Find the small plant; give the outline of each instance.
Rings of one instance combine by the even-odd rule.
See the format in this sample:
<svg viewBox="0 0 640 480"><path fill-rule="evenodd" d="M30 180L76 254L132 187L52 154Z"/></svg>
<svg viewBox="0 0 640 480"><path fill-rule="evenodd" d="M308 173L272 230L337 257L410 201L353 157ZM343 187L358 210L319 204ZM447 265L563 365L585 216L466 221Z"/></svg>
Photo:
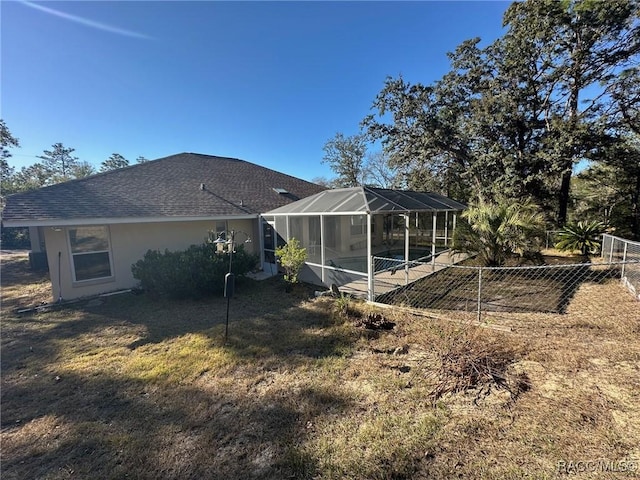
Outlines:
<svg viewBox="0 0 640 480"><path fill-rule="evenodd" d="M363 317L363 313L354 300L350 295L342 292L338 292L337 286L333 296L334 300L332 313L337 320L344 321L358 321Z"/></svg>
<svg viewBox="0 0 640 480"><path fill-rule="evenodd" d="M276 249L275 254L283 268L285 269L284 280L289 283L292 284L298 283L298 276L307 258L307 254L306 249L301 247L299 241L295 238L291 238L287 244Z"/></svg>
<svg viewBox="0 0 640 480"><path fill-rule="evenodd" d="M585 222L579 221L577 223L565 226L557 235L559 241L554 245L558 250L565 251L570 251L579 250L584 258L588 259L589 255L597 253L601 245L601 236L605 229L605 225L600 221Z"/></svg>
<svg viewBox="0 0 640 480"><path fill-rule="evenodd" d="M344 294L340 294L335 301L335 307L338 312L341 316L348 316L352 312L351 299L348 295Z"/></svg>

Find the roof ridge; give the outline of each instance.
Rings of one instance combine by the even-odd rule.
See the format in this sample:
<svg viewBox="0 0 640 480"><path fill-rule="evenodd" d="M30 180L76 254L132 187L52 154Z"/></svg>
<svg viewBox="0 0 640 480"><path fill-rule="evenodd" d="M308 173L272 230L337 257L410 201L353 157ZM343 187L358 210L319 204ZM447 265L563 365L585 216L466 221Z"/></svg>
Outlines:
<svg viewBox="0 0 640 480"><path fill-rule="evenodd" d="M46 190L64 188L70 185L81 183L111 175L118 174L123 171L142 168L147 168L160 162L169 161L186 156L202 157L206 159L217 160L222 160L239 162L287 177L297 182L301 181L311 185L317 185L315 183L286 174L265 166L234 157L230 157L206 154L194 152L183 152L174 154L123 167L105 171L100 171L88 176L80 178L73 178L57 183L49 185L45 185L36 189L23 192L17 192L6 196L8 197L32 192L36 190Z"/></svg>
<svg viewBox="0 0 640 480"><path fill-rule="evenodd" d="M216 159L223 160L228 160L240 162L251 165L276 174L286 177L295 181L301 181L313 185L318 186L318 184L305 180L283 172L274 169L263 165L246 160L238 158L205 154L194 152L185 152L177 155L191 155Z"/></svg>
<svg viewBox="0 0 640 480"><path fill-rule="evenodd" d="M400 204L377 192L374 192L371 188L371 193L378 196L382 198L386 201L395 205L404 211L408 211L407 209ZM392 191L394 191L390 189L384 189L382 190ZM369 189L369 187L362 187L365 188Z"/></svg>
<svg viewBox="0 0 640 480"><path fill-rule="evenodd" d="M259 214L300 198L304 198L325 189L319 185L246 160L187 152L183 152L117 169L97 173L93 175L7 196L1 219L15 223L30 221L43 222L53 219L63 219L70 222L75 218L131 218L172 217L190 215L210 216L215 215ZM272 188L286 188L292 194L284 196L276 194Z"/></svg>
<svg viewBox="0 0 640 480"><path fill-rule="evenodd" d="M54 188L60 188L65 187L71 184L75 184L80 183L114 174L122 171L145 166L149 164L168 159L183 154L176 154L147 161L141 163L131 164L124 167L121 167L104 171L99 171L93 174L79 178L71 178L55 184L48 185L44 185L35 189L14 193L6 196L6 197L17 195L24 194L36 191L47 190Z"/></svg>

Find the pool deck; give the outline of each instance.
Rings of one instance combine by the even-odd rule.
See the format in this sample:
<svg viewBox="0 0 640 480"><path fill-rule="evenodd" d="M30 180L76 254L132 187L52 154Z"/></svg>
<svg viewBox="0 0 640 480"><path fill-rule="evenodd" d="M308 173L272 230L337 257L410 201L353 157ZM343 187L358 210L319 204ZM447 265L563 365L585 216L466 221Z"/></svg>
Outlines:
<svg viewBox="0 0 640 480"><path fill-rule="evenodd" d="M445 251L435 256L435 262L423 263L413 266L405 266L401 267L396 270L384 270L374 275L374 285L375 295L379 295L392 291L426 277L436 272L458 263L468 258L467 254L453 254L449 251ZM346 284L339 287L339 291L361 298L367 298L368 288L368 283L366 277Z"/></svg>

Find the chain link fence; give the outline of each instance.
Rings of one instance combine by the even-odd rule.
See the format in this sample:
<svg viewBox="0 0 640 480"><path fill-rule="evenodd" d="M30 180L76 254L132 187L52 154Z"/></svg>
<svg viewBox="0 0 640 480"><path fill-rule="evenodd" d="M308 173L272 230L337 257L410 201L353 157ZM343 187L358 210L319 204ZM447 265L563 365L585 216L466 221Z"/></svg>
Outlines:
<svg viewBox="0 0 640 480"><path fill-rule="evenodd" d="M640 273L640 247L637 251L637 256L632 259L627 246L627 260L613 259L596 259L591 263L506 267L481 267L433 263L407 262L386 258L374 258L374 265L379 266L373 282L374 300L379 303L413 308L433 313L480 321L489 316L501 316L506 313L534 313L561 314L566 313L578 291L586 286L622 281L626 284L637 280Z"/></svg>
<svg viewBox="0 0 640 480"><path fill-rule="evenodd" d="M621 272L621 278L624 285L636 298L640 299L640 242L634 242L607 234L603 235L601 254L602 259L608 262L620 261L621 262L627 262Z"/></svg>

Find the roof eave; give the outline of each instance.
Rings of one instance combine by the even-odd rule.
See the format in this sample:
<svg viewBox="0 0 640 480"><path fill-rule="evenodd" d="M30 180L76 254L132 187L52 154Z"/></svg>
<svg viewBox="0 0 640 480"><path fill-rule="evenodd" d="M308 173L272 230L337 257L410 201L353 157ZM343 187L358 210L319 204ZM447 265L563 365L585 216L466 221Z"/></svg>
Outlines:
<svg viewBox="0 0 640 480"><path fill-rule="evenodd" d="M243 220L256 219L260 216L257 214L245 214L243 215L225 215L203 216L168 216L146 217L108 217L86 218L50 219L32 220L34 219L25 219L19 220L3 219L2 223L4 227L62 227L67 226L90 225L152 223L199 221L236 220Z"/></svg>

